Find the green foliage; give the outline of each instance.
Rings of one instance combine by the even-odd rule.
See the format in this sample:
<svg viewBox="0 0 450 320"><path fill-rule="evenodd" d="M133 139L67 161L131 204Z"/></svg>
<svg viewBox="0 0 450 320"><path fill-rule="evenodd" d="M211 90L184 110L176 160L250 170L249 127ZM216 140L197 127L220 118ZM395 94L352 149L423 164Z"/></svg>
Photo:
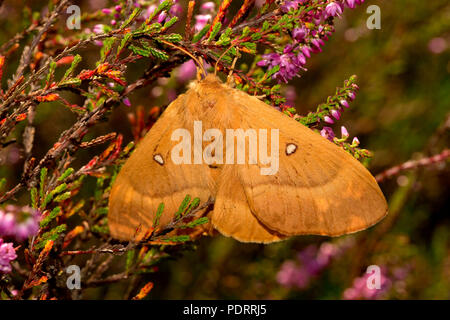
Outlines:
<svg viewBox="0 0 450 320"><path fill-rule="evenodd" d="M162 216L164 208L164 204L162 202L158 207L156 214L155 219L153 223L153 227L157 227L159 224L160 217Z"/></svg>
<svg viewBox="0 0 450 320"><path fill-rule="evenodd" d="M57 226L51 230L43 234L42 235L38 241L35 246L36 249L42 249L48 241L56 241L62 233L66 231L67 227L67 225L66 224L62 224Z"/></svg>
<svg viewBox="0 0 450 320"><path fill-rule="evenodd" d="M41 220L40 224L40 228L44 228L48 226L50 222L54 220L61 212L61 207L57 206L59 207L55 207L45 218Z"/></svg>

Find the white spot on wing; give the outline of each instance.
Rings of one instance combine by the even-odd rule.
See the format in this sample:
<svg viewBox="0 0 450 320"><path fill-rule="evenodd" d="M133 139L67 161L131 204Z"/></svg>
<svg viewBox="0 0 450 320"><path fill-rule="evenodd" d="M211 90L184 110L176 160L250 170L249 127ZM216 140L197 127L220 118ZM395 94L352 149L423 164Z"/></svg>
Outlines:
<svg viewBox="0 0 450 320"><path fill-rule="evenodd" d="M164 161L161 155L159 154L155 154L153 157L153 158L158 164L163 165L164 165Z"/></svg>
<svg viewBox="0 0 450 320"><path fill-rule="evenodd" d="M296 152L297 148L296 144L290 143L286 145L286 154L289 155L290 155Z"/></svg>

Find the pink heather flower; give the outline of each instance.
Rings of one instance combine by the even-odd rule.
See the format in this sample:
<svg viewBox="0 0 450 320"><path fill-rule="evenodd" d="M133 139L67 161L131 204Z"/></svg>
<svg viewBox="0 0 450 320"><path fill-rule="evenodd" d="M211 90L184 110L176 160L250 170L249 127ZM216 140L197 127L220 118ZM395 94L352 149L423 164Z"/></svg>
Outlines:
<svg viewBox="0 0 450 320"><path fill-rule="evenodd" d="M341 116L340 112L334 109L332 110L330 111L332 112L330 112L333 117L337 120L339 120Z"/></svg>
<svg viewBox="0 0 450 320"><path fill-rule="evenodd" d="M158 16L157 21L159 23L163 23L167 17L167 15L166 11L161 12Z"/></svg>
<svg viewBox="0 0 450 320"><path fill-rule="evenodd" d="M277 282L282 285L286 287L291 287L295 286L299 288L305 288L309 282L309 275L305 272L293 261L285 261L282 265L279 271L276 276Z"/></svg>
<svg viewBox="0 0 450 320"><path fill-rule="evenodd" d="M317 254L316 259L319 265L322 269L328 265L331 261L338 253L338 247L334 244L329 242L325 242L323 243L322 243L319 249Z"/></svg>
<svg viewBox="0 0 450 320"><path fill-rule="evenodd" d="M346 108L349 108L349 105L347 101L345 100L340 100L340 104ZM349 96L350 98L350 95Z"/></svg>
<svg viewBox="0 0 450 320"><path fill-rule="evenodd" d="M347 138L349 137L349 134L347 130L344 126L341 126L341 137L346 139Z"/></svg>
<svg viewBox="0 0 450 320"><path fill-rule="evenodd" d="M98 24L94 26L93 31L96 34L103 34L105 31L104 25L102 24Z"/></svg>
<svg viewBox="0 0 450 320"><path fill-rule="evenodd" d="M330 127L323 127L323 128L320 132L321 135L325 138L331 141L333 141L333 139L335 136L333 129Z"/></svg>
<svg viewBox="0 0 450 320"><path fill-rule="evenodd" d="M360 143L359 139L356 137L354 137L352 141L352 145L358 146Z"/></svg>
<svg viewBox="0 0 450 320"><path fill-rule="evenodd" d="M302 289L308 286L310 282L322 272L333 260L339 256L352 245L353 242L346 239L336 243L326 242L322 243L318 249L317 246L313 245L308 246L297 254L297 261L289 260L283 263L276 277L279 284L288 287L296 287Z"/></svg>
<svg viewBox="0 0 450 320"><path fill-rule="evenodd" d="M280 67L279 71L275 73L272 77L278 80L278 82L283 82L287 83L290 79L294 78L301 70L305 70L304 65L306 63L306 59L302 53L295 54L293 51L295 47L289 44L284 48L283 54L273 53L265 54L261 57L264 59L260 61L256 64L259 66L267 66L271 69L277 65Z"/></svg>
<svg viewBox="0 0 450 320"><path fill-rule="evenodd" d="M113 27L114 26L117 24L117 21L113 19L113 20L110 21L110 23Z"/></svg>
<svg viewBox="0 0 450 320"><path fill-rule="evenodd" d="M343 11L341 5L336 2L331 2L326 6L325 11L324 11L327 18L333 16L339 16L341 15Z"/></svg>
<svg viewBox="0 0 450 320"><path fill-rule="evenodd" d="M4 243L3 239L1 237L0 240L0 273L7 273L11 272L12 269L10 263L17 258L17 256L14 248L12 243Z"/></svg>
<svg viewBox="0 0 450 320"><path fill-rule="evenodd" d="M154 4L149 6L148 5L147 9L143 15L144 20L145 19L148 19L153 13L156 9L158 7Z"/></svg>
<svg viewBox="0 0 450 320"><path fill-rule="evenodd" d="M292 37L295 41L300 42L302 42L304 39L307 33L307 29L303 28L294 28L292 31Z"/></svg>
<svg viewBox="0 0 450 320"><path fill-rule="evenodd" d="M445 51L447 47L447 44L445 39L441 37L438 37L431 39L428 44L428 47L429 51L435 54L439 54Z"/></svg>
<svg viewBox="0 0 450 320"><path fill-rule="evenodd" d="M311 56L311 48L307 46L303 46L301 49L302 52L305 57L310 58Z"/></svg>
<svg viewBox="0 0 450 320"><path fill-rule="evenodd" d="M345 2L349 8L353 9L355 8L357 4L360 4L362 2L364 1L350 0L345 0ZM359 3L356 2L361 2Z"/></svg>
<svg viewBox="0 0 450 320"><path fill-rule="evenodd" d="M215 3L213 2L206 2L201 5L200 10L203 14L210 13L214 12L215 10Z"/></svg>
<svg viewBox="0 0 450 320"><path fill-rule="evenodd" d="M128 107L131 107L131 103L128 97L124 97L126 98L123 98L122 102Z"/></svg>
<svg viewBox="0 0 450 320"><path fill-rule="evenodd" d="M116 5L115 7L115 11L117 12L121 12L122 8L120 5Z"/></svg>
<svg viewBox="0 0 450 320"><path fill-rule="evenodd" d="M169 11L169 14L172 16L180 17L183 13L183 8L182 6L178 4L174 4Z"/></svg>
<svg viewBox="0 0 450 320"><path fill-rule="evenodd" d="M352 102L356 97L356 96L354 92L350 92L349 94L348 92L348 96Z"/></svg>
<svg viewBox="0 0 450 320"><path fill-rule="evenodd" d="M0 209L0 235L5 236L10 236L14 234L15 230L15 215L9 212L5 212L4 210Z"/></svg>
<svg viewBox="0 0 450 320"><path fill-rule="evenodd" d="M331 117L327 116L324 116L324 119L323 119L325 122L329 124L333 124L334 122L334 121Z"/></svg>
<svg viewBox="0 0 450 320"><path fill-rule="evenodd" d="M321 46L323 46L325 44L323 40L318 38L315 38L311 40L311 43L313 46L309 48L311 51L315 53L322 52L322 50Z"/></svg>
<svg viewBox="0 0 450 320"><path fill-rule="evenodd" d="M204 28L209 21L211 21L212 17L210 14L203 14L199 15L196 15L195 18L196 21L194 27L195 32L198 32Z"/></svg>
<svg viewBox="0 0 450 320"><path fill-rule="evenodd" d="M108 15L112 13L112 10L108 8L105 8L101 10L103 12L101 13L107 14L108 14Z"/></svg>
<svg viewBox="0 0 450 320"><path fill-rule="evenodd" d="M186 82L190 80L195 77L196 71L196 66L193 60L192 59L184 63L179 67L177 75L177 80L182 83Z"/></svg>
<svg viewBox="0 0 450 320"><path fill-rule="evenodd" d="M41 216L39 211L31 208L27 206L24 207L20 207L12 205L7 205L4 209L0 209L0 236L6 236L15 237L19 241L23 241L30 237L34 236L38 233L39 229L39 223ZM19 222L18 217L22 220Z"/></svg>
<svg viewBox="0 0 450 320"><path fill-rule="evenodd" d="M294 1L296 0L292 1L284 1L284 2L280 7L283 12L286 13L292 10L296 10L298 7L298 1Z"/></svg>

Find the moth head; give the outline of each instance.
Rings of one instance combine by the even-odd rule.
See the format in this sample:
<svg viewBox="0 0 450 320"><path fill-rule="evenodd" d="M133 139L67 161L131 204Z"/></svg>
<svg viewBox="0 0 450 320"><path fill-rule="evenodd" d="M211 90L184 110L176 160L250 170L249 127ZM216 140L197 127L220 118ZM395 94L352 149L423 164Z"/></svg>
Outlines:
<svg viewBox="0 0 450 320"><path fill-rule="evenodd" d="M208 89L213 90L217 90L222 88L223 87L223 83L220 78L213 74L207 74L204 79L196 80L191 81L189 85L189 89L194 89L197 93L204 94Z"/></svg>

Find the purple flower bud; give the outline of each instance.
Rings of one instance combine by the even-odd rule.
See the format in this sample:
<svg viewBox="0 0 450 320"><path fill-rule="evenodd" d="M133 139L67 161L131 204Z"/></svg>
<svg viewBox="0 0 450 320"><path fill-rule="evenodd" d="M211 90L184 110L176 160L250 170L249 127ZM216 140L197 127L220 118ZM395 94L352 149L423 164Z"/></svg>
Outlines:
<svg viewBox="0 0 450 320"><path fill-rule="evenodd" d="M128 97L124 97L126 98L123 98L122 102L128 107L131 107L131 103Z"/></svg>
<svg viewBox="0 0 450 320"><path fill-rule="evenodd" d="M341 15L343 11L340 5L336 2L331 2L326 6L325 10L325 14L327 18L333 16L340 16L340 13Z"/></svg>
<svg viewBox="0 0 450 320"><path fill-rule="evenodd" d="M306 64L306 60L305 56L301 53L300 52L297 56L297 59L299 63L303 65Z"/></svg>
<svg viewBox="0 0 450 320"><path fill-rule="evenodd" d="M112 10L108 8L105 8L101 10L104 14L108 14L108 15L112 13Z"/></svg>
<svg viewBox="0 0 450 320"><path fill-rule="evenodd" d="M296 10L298 7L299 1L284 1L284 2L280 7L283 12L286 13L292 10Z"/></svg>
<svg viewBox="0 0 450 320"><path fill-rule="evenodd" d="M340 100L340 104L346 108L349 108L349 105L347 101L345 100Z"/></svg>
<svg viewBox="0 0 450 320"><path fill-rule="evenodd" d="M311 42L315 47L320 48L320 41L319 43L318 39L315 38L314 40L313 38Z"/></svg>
<svg viewBox="0 0 450 320"><path fill-rule="evenodd" d="M339 120L341 115L340 112L334 109L332 110L330 111L332 112L330 112L333 117L337 120Z"/></svg>
<svg viewBox="0 0 450 320"><path fill-rule="evenodd" d="M13 235L15 227L15 218L13 214L11 213L5 213L4 211L0 209L0 236L4 235L6 236Z"/></svg>
<svg viewBox="0 0 450 320"><path fill-rule="evenodd" d="M293 51L294 47L292 44L287 44L284 49L283 52L284 53L289 53Z"/></svg>
<svg viewBox="0 0 450 320"><path fill-rule="evenodd" d="M206 2L201 5L200 10L203 13L210 13L214 12L215 8L215 3L213 2Z"/></svg>
<svg viewBox="0 0 450 320"><path fill-rule="evenodd" d="M307 31L306 29L302 27L303 28L294 28L292 32L292 38L298 42L299 42L303 41L306 35Z"/></svg>
<svg viewBox="0 0 450 320"><path fill-rule="evenodd" d="M144 15L144 18L147 19L151 16L156 9L156 5L151 5L149 6L148 6L146 11Z"/></svg>
<svg viewBox="0 0 450 320"><path fill-rule="evenodd" d="M115 11L117 12L121 12L122 8L120 5L116 5L115 7Z"/></svg>
<svg viewBox="0 0 450 320"><path fill-rule="evenodd" d="M101 34L105 32L105 29L103 24L98 24L94 26L93 31L96 34Z"/></svg>
<svg viewBox="0 0 450 320"><path fill-rule="evenodd" d="M349 8L354 9L356 6L356 1L354 0L346 0L346 3Z"/></svg>
<svg viewBox="0 0 450 320"><path fill-rule="evenodd" d="M323 127L323 128L320 132L321 135L325 138L331 141L332 141L335 136L333 129L330 127Z"/></svg>
<svg viewBox="0 0 450 320"><path fill-rule="evenodd" d="M268 60L264 59L262 60L261 60L257 62L257 66L267 66L268 62L269 64Z"/></svg>
<svg viewBox="0 0 450 320"><path fill-rule="evenodd" d="M349 134L347 130L344 126L341 126L341 137L346 139L347 138L349 137Z"/></svg>
<svg viewBox="0 0 450 320"><path fill-rule="evenodd" d="M2 238L0 238L0 273L7 273L11 272L12 269L10 263L17 258L17 256L14 248L12 243L4 243Z"/></svg>
<svg viewBox="0 0 450 320"><path fill-rule="evenodd" d="M113 19L113 20L110 21L111 25L114 26L117 24L117 21Z"/></svg>
<svg viewBox="0 0 450 320"><path fill-rule="evenodd" d="M305 57L310 58L311 56L310 51L311 53L311 49L307 46L303 46L301 49L302 52Z"/></svg>
<svg viewBox="0 0 450 320"><path fill-rule="evenodd" d="M183 14L183 10L182 6L178 4L174 4L169 11L170 15L174 16L179 17Z"/></svg>
<svg viewBox="0 0 450 320"><path fill-rule="evenodd" d="M196 15L195 18L196 22L194 28L196 32L198 32L204 28L207 23L211 20L212 16L209 14L206 14L202 15Z"/></svg>
<svg viewBox="0 0 450 320"><path fill-rule="evenodd" d="M164 11L162 12L158 15L158 17L157 22L159 23L163 23L164 21L167 17L167 13Z"/></svg>
<svg viewBox="0 0 450 320"><path fill-rule="evenodd" d="M325 116L323 120L327 123L332 124L334 123L334 121L331 117L327 116Z"/></svg>
<svg viewBox="0 0 450 320"><path fill-rule="evenodd" d="M16 227L15 234L16 238L20 241L22 241L28 238L28 229L26 225L25 224L21 224Z"/></svg>

